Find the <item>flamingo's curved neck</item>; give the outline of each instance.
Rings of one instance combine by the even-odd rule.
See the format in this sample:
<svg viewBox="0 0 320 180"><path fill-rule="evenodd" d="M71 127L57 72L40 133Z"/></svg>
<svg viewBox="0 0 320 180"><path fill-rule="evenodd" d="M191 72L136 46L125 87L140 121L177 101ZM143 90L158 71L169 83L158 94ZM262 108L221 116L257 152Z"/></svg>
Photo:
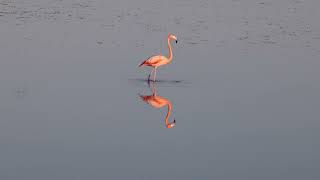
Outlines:
<svg viewBox="0 0 320 180"><path fill-rule="evenodd" d="M168 106L168 110L167 114L165 118L165 123L167 127L170 123L169 120L169 119L171 112L172 106L171 108L171 104L169 101Z"/></svg>
<svg viewBox="0 0 320 180"><path fill-rule="evenodd" d="M167 41L168 43L169 52L169 56L168 57L169 61L171 61L173 57L172 48L170 43L170 39L169 36Z"/></svg>

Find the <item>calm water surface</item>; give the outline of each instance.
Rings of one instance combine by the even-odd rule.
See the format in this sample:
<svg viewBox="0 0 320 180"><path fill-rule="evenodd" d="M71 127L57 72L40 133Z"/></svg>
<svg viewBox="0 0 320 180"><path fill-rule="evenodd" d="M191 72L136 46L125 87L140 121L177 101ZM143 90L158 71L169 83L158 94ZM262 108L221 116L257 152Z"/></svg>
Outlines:
<svg viewBox="0 0 320 180"><path fill-rule="evenodd" d="M320 179L320 94L320 33L319 12L320 0L264 0L257 2L246 0L183 0L147 1L61 0L0 0L0 146L0 179L5 180L136 179L170 179L271 180L313 180ZM166 39L168 33L174 33L179 39L179 44L173 44L174 59L170 65L159 68L157 75L159 81L151 86L144 80L150 69L137 67L140 62L150 55L167 52ZM139 96L153 96L155 90L156 95L170 102L170 123L176 118L176 127L167 129L165 119L168 112L168 104L156 109Z"/></svg>

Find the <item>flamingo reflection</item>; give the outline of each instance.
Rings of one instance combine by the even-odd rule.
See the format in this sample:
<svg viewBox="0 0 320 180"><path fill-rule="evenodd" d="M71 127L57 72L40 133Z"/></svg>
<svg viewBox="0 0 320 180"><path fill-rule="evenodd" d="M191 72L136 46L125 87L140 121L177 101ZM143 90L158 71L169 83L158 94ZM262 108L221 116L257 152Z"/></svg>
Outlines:
<svg viewBox="0 0 320 180"><path fill-rule="evenodd" d="M169 118L171 113L172 107L172 106L171 102L167 99L163 97L157 95L156 89L153 81L151 84L152 95L140 95L141 99L148 104L155 108L161 108L165 106L167 106L168 109L167 112L165 119L165 124L167 128L171 128L175 127L176 123L176 122L175 118L172 123L169 122ZM149 86L150 88L150 83Z"/></svg>

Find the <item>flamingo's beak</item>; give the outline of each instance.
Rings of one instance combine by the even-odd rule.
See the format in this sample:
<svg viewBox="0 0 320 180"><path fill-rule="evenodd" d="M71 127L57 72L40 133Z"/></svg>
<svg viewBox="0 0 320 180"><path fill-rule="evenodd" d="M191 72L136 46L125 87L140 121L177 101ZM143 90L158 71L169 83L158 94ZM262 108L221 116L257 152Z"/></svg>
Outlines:
<svg viewBox="0 0 320 180"><path fill-rule="evenodd" d="M176 43L178 43L178 40L176 40Z"/></svg>

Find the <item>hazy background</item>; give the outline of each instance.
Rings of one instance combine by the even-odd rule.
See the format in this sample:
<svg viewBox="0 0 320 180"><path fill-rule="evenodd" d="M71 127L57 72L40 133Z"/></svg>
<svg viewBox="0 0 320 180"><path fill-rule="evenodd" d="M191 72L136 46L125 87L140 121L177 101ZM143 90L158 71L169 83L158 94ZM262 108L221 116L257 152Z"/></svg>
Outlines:
<svg viewBox="0 0 320 180"><path fill-rule="evenodd" d="M35 180L140 179L163 179L276 180L320 180L320 79L320 10L320 1L316 0L161 0L113 0L0 0L0 180ZM155 109L140 100L138 94L151 95L147 82L143 81L150 69L136 67L141 61L153 54L167 53L166 40L168 33L174 33L179 39L179 44L173 44L174 59L170 65L158 69L157 77L162 81L156 84L158 94L170 100L173 106L172 115L178 121L174 129L165 129L164 120L167 108Z"/></svg>

